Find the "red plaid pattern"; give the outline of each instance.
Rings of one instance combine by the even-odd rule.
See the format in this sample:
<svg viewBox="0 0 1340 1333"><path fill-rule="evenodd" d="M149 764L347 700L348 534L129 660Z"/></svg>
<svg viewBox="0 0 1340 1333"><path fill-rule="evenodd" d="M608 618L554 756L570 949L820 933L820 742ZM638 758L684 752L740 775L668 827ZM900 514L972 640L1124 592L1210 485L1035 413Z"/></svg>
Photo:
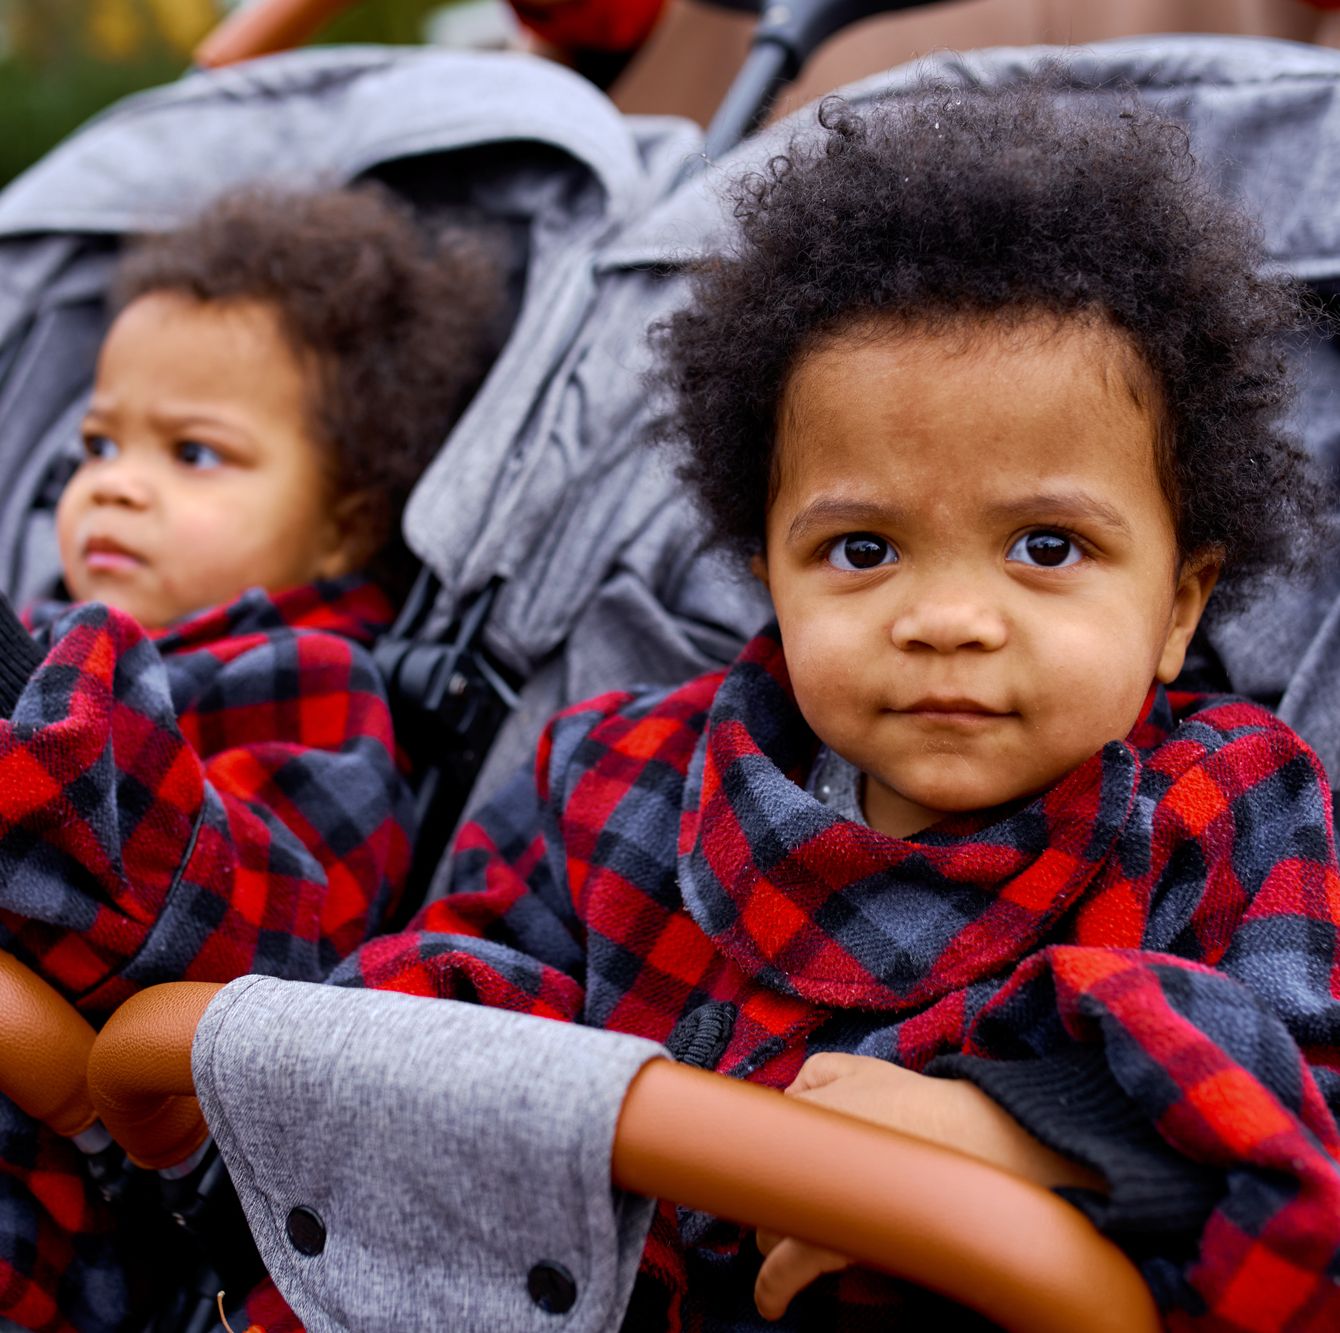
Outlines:
<svg viewBox="0 0 1340 1333"><path fill-rule="evenodd" d="M96 1022L136 989L167 979L227 980L250 971L317 980L368 936L390 906L409 866L411 808L408 788L397 762L388 704L367 648L392 615L384 597L367 582L348 580L268 595L257 590L154 635L99 604L36 613L46 656L0 733L0 943L56 985ZM115 1232L90 1192L77 1153L0 1101L6 1227L0 1230L0 1314L30 1328L91 1330L122 1327L131 1297Z"/></svg>
<svg viewBox="0 0 1340 1333"><path fill-rule="evenodd" d="M1194 1224L1170 1230L1174 1203L1160 1199L1133 1248L1172 1328L1231 1330L1340 1328L1340 1003L1340 894L1327 787L1315 757L1285 725L1246 701L1153 694L1137 726L1026 806L945 821L905 841L842 820L802 790L818 747L795 706L775 631L753 641L728 674L702 678L662 697L607 696L567 711L548 728L533 779L519 778L459 837L451 896L424 909L407 933L370 942L332 977L338 982L476 1000L665 1040L682 1017L708 1001L729 1001L740 1015L717 1069L728 1075L782 1087L815 1051L845 1049L922 1070L939 1057L961 1074L966 1060L1028 1086L1056 1069L1099 1071L1105 1101L1139 1123L1161 1157L1213 1183ZM757 1262L721 1224L707 1232L663 1210L647 1249L633 1309L644 1327L752 1327L750 1291ZM788 1319L792 1326L858 1327L877 1306L848 1279L809 1295ZM1114 1187L1110 1219L1118 1241L1140 1211ZM1053 1096L1034 1117L1008 1104L1043 1139L1059 1108Z"/></svg>

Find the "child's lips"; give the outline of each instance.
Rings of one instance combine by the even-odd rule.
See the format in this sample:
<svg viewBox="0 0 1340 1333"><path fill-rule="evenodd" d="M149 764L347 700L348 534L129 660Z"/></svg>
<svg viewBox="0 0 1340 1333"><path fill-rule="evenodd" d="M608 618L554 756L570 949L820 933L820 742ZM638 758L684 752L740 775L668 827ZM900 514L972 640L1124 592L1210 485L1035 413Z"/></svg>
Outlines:
<svg viewBox="0 0 1340 1333"><path fill-rule="evenodd" d="M982 728L1015 715L1011 710L998 709L969 698L957 697L926 697L895 710L898 714L929 725L968 729Z"/></svg>
<svg viewBox="0 0 1340 1333"><path fill-rule="evenodd" d="M86 569L98 573L126 573L140 568L146 563L139 554L115 541L104 538L93 538L84 545L83 558Z"/></svg>

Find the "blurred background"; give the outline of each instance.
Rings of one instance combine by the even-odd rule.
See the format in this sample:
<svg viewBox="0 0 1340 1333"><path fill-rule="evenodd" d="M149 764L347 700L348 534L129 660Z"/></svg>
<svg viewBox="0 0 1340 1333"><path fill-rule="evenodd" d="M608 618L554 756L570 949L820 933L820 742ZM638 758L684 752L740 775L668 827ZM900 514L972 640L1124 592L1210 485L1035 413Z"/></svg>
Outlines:
<svg viewBox="0 0 1340 1333"><path fill-rule="evenodd" d="M568 62L608 89L624 111L677 113L706 122L745 54L759 0L476 0L363 0L319 32L322 42L377 42L536 50ZM0 0L0 185L7 181L98 110L128 93L171 80L187 68L196 43L234 7L238 0ZM858 77L938 49L1033 43L1081 43L1137 33L1196 31L1250 33L1340 45L1340 0L958 0L944 0L914 10L867 19L828 41L778 106L778 114Z"/></svg>
<svg viewBox="0 0 1340 1333"><path fill-rule="evenodd" d="M0 0L0 184L11 178L94 113L123 95L175 79L189 66L192 49L236 4L227 0ZM321 31L320 41L414 43L433 41L488 45L508 40L517 27L505 5L463 0L447 5L441 0L366 0Z"/></svg>

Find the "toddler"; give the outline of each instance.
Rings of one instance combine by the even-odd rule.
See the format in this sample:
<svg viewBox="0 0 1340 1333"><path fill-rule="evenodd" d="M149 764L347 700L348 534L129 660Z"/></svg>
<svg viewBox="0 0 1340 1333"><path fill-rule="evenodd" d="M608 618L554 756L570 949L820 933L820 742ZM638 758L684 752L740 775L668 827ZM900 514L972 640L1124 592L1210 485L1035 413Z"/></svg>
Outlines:
<svg viewBox="0 0 1340 1333"><path fill-rule="evenodd" d="M1340 1323L1339 886L1326 777L1304 741L1254 703L1173 689L1208 599L1246 595L1253 578L1298 556L1321 503L1279 421L1289 394L1281 345L1300 325L1297 293L1264 273L1255 233L1199 182L1180 129L1135 104L1080 108L1042 85L1020 92L919 88L864 114L829 103L817 143L798 144L740 190L738 242L698 270L692 302L660 331L685 467L712 527L768 584L778 617L727 669L666 693L608 695L570 709L549 724L533 766L459 834L450 896L425 908L407 933L371 941L333 975L337 982L472 1000L650 1037L703 1065L940 1141L1062 1190L1138 1262L1171 1326L1328 1329ZM813 1280L844 1260L768 1235L763 1264L739 1227L662 1207L652 1228L626 1327L719 1329L925 1326L933 1300L862 1272Z"/></svg>
<svg viewBox="0 0 1340 1333"><path fill-rule="evenodd" d="M411 801L398 761L386 696L368 650L405 589L409 558L399 538L399 509L487 366L501 284L482 242L463 230L431 239L388 197L366 189L309 194L249 192L226 197L181 231L142 241L123 262L83 430L83 460L60 498L56 524L65 585L77 605L36 608L33 636L0 604L0 943L62 990L95 1022L138 987L169 979L227 979L252 971L317 980L377 927L401 886L409 862ZM7 1180L0 1313L28 1327L117 1328L129 1302L106 1221L86 1195L74 1153L2 1102L0 1144Z"/></svg>

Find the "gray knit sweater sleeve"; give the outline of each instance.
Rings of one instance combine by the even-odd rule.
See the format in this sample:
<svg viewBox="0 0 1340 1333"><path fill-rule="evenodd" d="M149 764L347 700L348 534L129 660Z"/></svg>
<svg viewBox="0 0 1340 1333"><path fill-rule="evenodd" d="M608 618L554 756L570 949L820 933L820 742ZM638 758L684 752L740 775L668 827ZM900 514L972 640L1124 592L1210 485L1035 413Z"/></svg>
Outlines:
<svg viewBox="0 0 1340 1333"><path fill-rule="evenodd" d="M230 984L213 1001L197 1033L192 1057L196 1087L211 1130L232 1176L267 1270L309 1333L476 1329L500 1333L600 1333L618 1326L631 1291L654 1204L611 1189L610 1162L615 1125L629 1082L646 1061L664 1054L661 1046L636 1038L457 1002L248 976Z"/></svg>

